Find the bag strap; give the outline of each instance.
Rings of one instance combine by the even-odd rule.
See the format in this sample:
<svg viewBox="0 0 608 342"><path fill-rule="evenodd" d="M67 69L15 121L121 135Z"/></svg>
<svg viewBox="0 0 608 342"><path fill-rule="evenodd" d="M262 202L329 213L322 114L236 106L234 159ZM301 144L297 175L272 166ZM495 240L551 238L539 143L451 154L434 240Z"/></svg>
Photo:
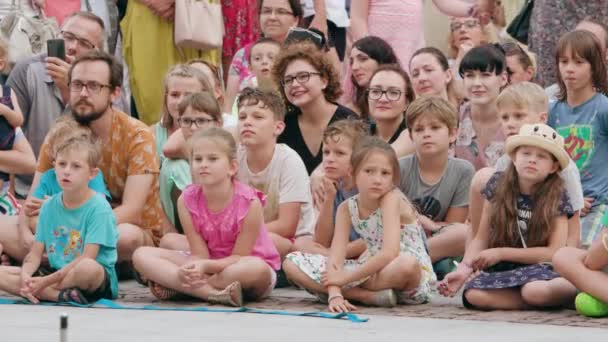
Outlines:
<svg viewBox="0 0 608 342"><path fill-rule="evenodd" d="M92 7L89 1L90 0L84 0L87 12L92 12Z"/></svg>

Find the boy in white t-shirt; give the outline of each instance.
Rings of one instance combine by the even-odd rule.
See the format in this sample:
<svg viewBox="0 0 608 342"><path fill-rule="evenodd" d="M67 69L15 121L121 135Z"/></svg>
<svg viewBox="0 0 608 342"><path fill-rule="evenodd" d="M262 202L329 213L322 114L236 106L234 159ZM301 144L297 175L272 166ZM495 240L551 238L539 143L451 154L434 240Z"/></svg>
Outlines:
<svg viewBox="0 0 608 342"><path fill-rule="evenodd" d="M238 132L241 145L238 151L239 168L237 177L240 181L258 189L264 193L267 197L264 213L266 227L269 232L276 247L282 257L295 250L313 251L315 245L312 238L315 224L315 216L313 211L309 180L305 165L297 153L286 145L275 143L284 128L283 118L285 111L284 103L280 96L273 91L245 88L238 96Z"/></svg>

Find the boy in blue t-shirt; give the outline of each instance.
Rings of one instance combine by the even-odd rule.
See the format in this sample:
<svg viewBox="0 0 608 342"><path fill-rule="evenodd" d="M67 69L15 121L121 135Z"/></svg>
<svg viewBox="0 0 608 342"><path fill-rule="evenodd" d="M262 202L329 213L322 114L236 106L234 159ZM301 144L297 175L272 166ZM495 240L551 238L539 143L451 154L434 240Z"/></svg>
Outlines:
<svg viewBox="0 0 608 342"><path fill-rule="evenodd" d="M89 188L88 184L98 173L97 164L100 158L100 150L90 137L75 136L61 143L55 150L55 170L62 192L48 199L41 208L34 243L21 268L13 267L0 267L0 289L15 295L19 295L36 304L40 301L73 302L84 304L104 298L112 299L118 296L118 281L114 268L117 258L118 231L115 216L110 205L102 195ZM41 266L42 254L47 252L50 269Z"/></svg>

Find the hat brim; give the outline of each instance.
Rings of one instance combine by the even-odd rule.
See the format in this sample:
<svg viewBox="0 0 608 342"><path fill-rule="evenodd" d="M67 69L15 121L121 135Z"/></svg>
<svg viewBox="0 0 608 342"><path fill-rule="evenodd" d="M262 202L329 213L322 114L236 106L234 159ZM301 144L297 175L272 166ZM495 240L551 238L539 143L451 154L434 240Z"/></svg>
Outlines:
<svg viewBox="0 0 608 342"><path fill-rule="evenodd" d="M515 135L508 138L506 142L506 153L514 160L514 151L521 146L532 146L541 148L551 153L557 160L560 166L560 170L564 169L570 164L570 159L566 151L555 144L548 141L544 138L539 136L521 135Z"/></svg>

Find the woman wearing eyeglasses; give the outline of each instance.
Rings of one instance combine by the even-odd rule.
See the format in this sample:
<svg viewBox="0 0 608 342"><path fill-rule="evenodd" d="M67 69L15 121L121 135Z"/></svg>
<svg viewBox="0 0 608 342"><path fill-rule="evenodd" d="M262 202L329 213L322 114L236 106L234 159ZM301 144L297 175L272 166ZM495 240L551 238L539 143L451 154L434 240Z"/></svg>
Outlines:
<svg viewBox="0 0 608 342"><path fill-rule="evenodd" d="M356 114L347 108L336 103L342 92L338 73L328 56L311 43L305 42L287 46L276 58L273 70L273 78L280 86L280 91L293 109L289 110L285 117L285 129L276 142L286 144L297 152L303 160L309 174L319 165L322 159L321 149L323 133L328 125L334 121L356 116Z"/></svg>
<svg viewBox="0 0 608 342"><path fill-rule="evenodd" d="M260 28L264 37L272 39L282 44L291 28L297 26L302 18L303 11L299 0L260 0L258 9ZM242 81L252 75L249 65L249 55L253 42L236 51L230 66L226 83L226 96L223 108L224 112L228 113L232 112L232 107L238 93Z"/></svg>
<svg viewBox="0 0 608 342"><path fill-rule="evenodd" d="M409 76L402 68L397 65L386 65L380 67L371 77L367 91L367 102L371 119L373 121L370 126L370 134L375 135L387 142L395 149L398 157L401 157L410 154L415 150L409 134L406 129L405 116L405 112L408 106L415 98L415 94Z"/></svg>

